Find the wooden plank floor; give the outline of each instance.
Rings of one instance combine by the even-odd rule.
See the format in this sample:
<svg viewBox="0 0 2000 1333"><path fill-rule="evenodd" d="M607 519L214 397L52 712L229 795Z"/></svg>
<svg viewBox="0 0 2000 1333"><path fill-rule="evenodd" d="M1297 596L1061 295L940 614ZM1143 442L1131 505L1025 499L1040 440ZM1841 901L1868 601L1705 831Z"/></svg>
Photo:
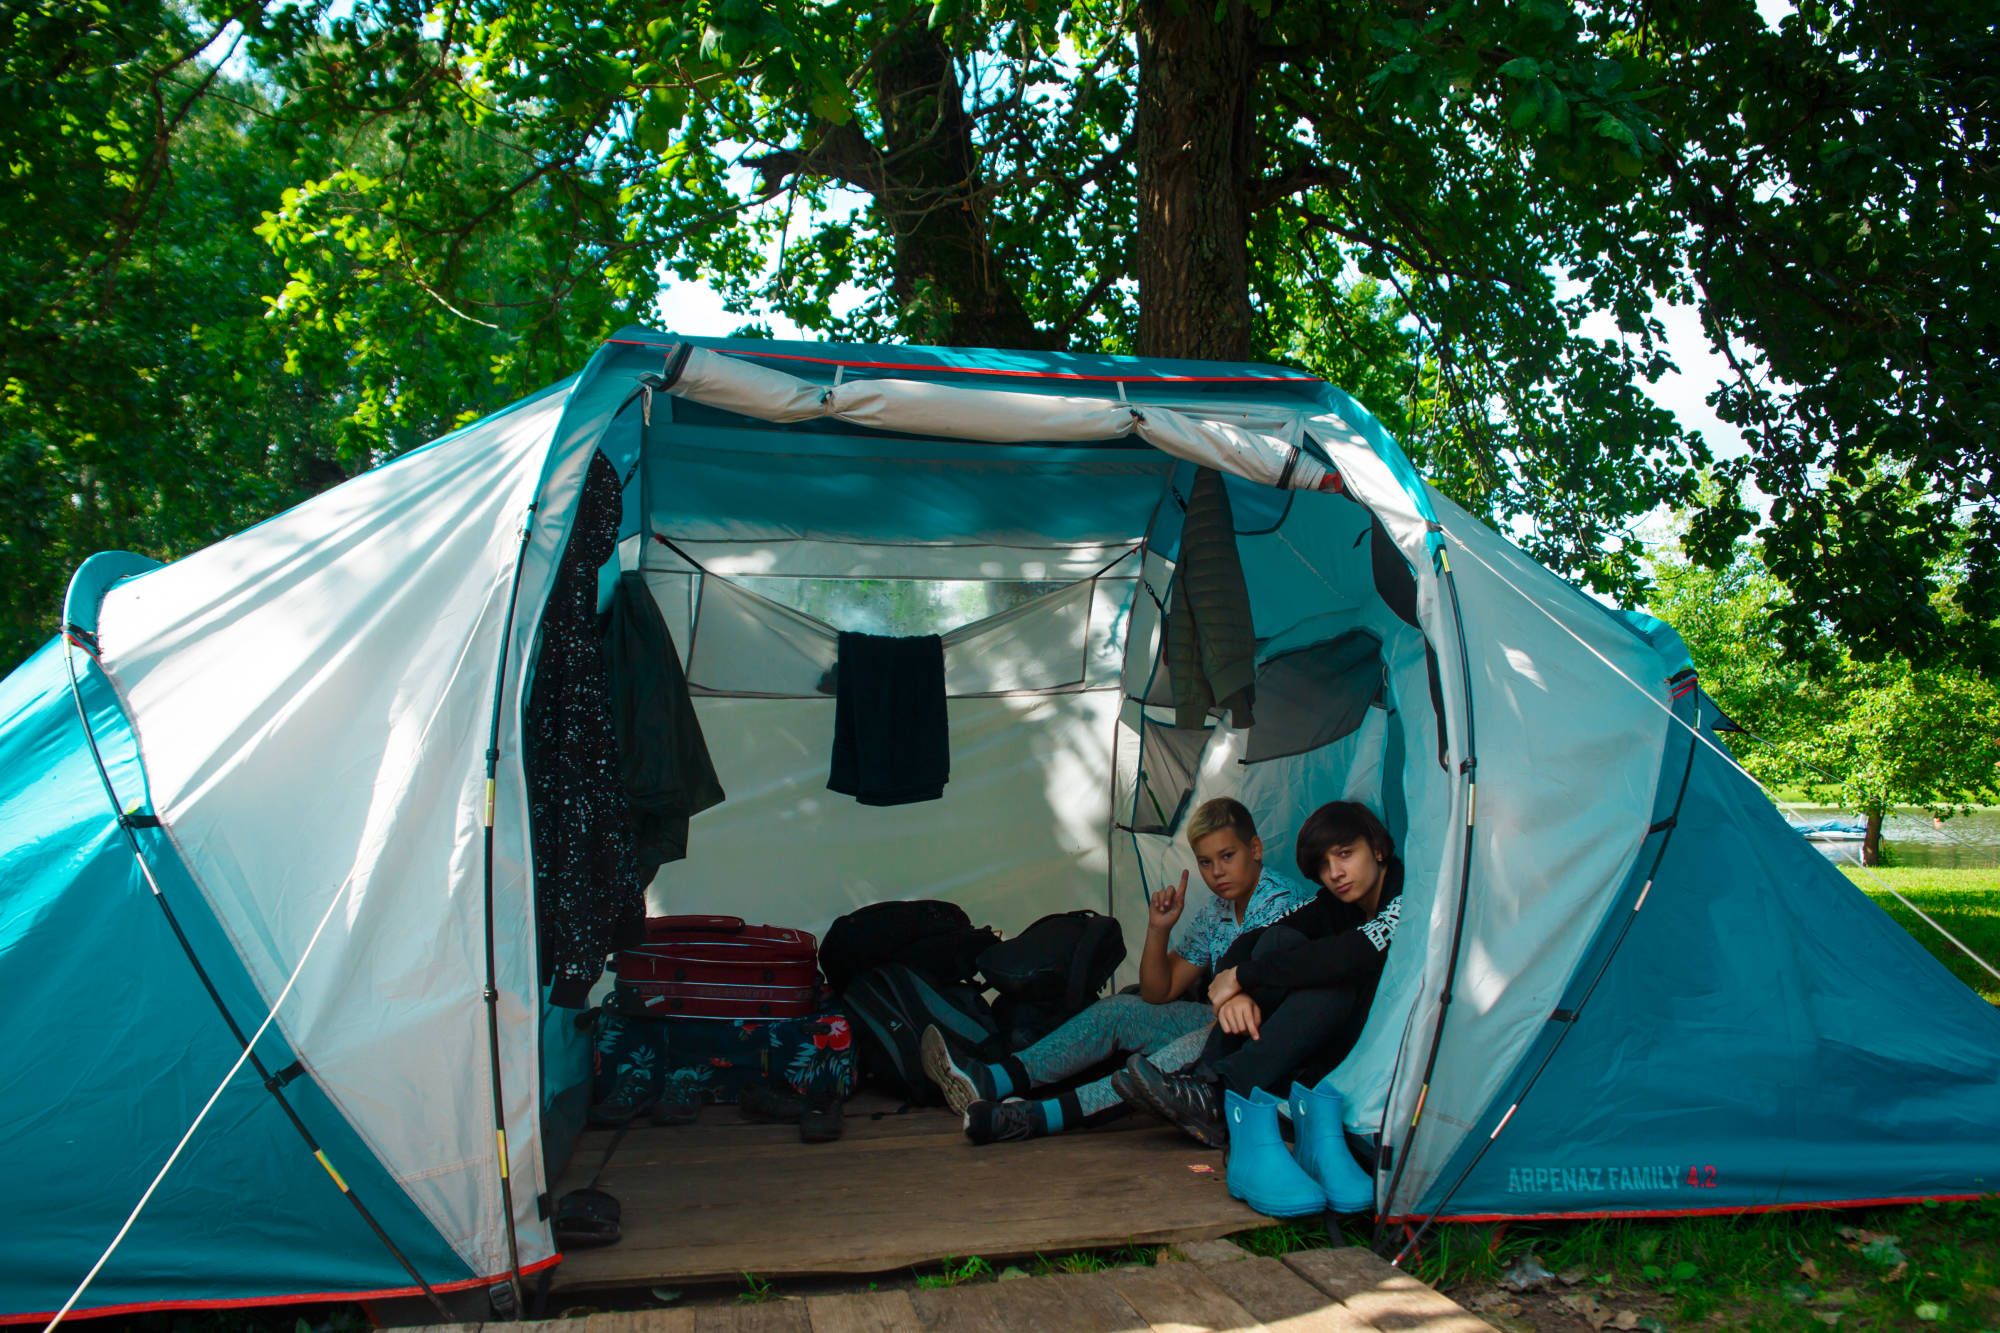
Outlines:
<svg viewBox="0 0 2000 1333"><path fill-rule="evenodd" d="M1225 1192L1222 1153L1206 1150L1156 1120L1134 1116L1103 1128L975 1149L963 1138L957 1117L939 1108L872 1117L895 1103L866 1095L849 1102L846 1133L836 1144L802 1145L794 1127L749 1124L731 1107L706 1107L696 1126L634 1126L618 1149L602 1183L623 1205L623 1239L614 1246L568 1253L554 1276L556 1291L738 1279L746 1271L764 1277L882 1273L956 1257L1008 1258L1135 1243L1166 1243L1218 1237L1260 1225L1266 1220ZM610 1139L608 1131L587 1132L557 1186L557 1196L588 1183Z"/></svg>
<svg viewBox="0 0 2000 1333"><path fill-rule="evenodd" d="M1171 1253L1155 1266L971 1284L952 1288L858 1292L776 1300L759 1304L593 1314L584 1318L483 1326L483 1333L1011 1333L1018 1329L1066 1333L1496 1333L1490 1325L1362 1248L1309 1251L1279 1259L1253 1258L1226 1242L1212 1242ZM481 1325L456 1325L432 1333L482 1333Z"/></svg>

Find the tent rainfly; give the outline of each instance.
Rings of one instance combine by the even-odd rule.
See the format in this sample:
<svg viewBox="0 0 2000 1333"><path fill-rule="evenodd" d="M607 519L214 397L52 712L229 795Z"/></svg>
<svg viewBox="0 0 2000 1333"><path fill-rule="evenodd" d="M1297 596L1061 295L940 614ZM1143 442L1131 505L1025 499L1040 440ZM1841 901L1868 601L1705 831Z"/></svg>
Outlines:
<svg viewBox="0 0 2000 1333"><path fill-rule="evenodd" d="M542 993L521 740L542 614L591 458L601 450L625 481L618 569L642 571L678 643L728 801L694 819L689 859L667 865L648 890L655 910L726 911L813 929L870 900L944 896L1010 933L1046 912L1096 906L1141 930L1148 889L1192 864L1177 831L1194 802L1228 793L1247 802L1274 850L1324 800L1362 798L1384 813L1409 865L1404 922L1364 1035L1330 1080L1346 1098L1349 1130L1378 1144L1377 1214L1390 1220L1711 1213L1979 1195L2000 1182L2000 1018L1810 849L1713 742L1714 713L1671 629L1582 595L1427 485L1371 416L1334 387L1285 368L1084 356L699 339L626 329L572 378L169 566L117 552L86 561L70 586L62 633L0 683L1 1176L15 1221L0 1281L0 1322L41 1320L65 1304L170 1157L180 1154L76 1308L79 1314L412 1293L502 1282L555 1264L545 1197L579 1127L588 1051ZM944 634L953 775L941 801L872 809L825 790L834 705L820 687L840 629ZM1257 638L1257 717L1178 728L1161 656L1184 507L1198 466L1223 474Z"/></svg>

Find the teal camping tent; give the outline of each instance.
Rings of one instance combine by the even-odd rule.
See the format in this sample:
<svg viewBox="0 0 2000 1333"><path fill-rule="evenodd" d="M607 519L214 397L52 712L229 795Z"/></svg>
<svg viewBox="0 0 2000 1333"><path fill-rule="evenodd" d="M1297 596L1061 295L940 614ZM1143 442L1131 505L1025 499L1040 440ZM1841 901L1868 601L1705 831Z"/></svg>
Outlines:
<svg viewBox="0 0 2000 1333"><path fill-rule="evenodd" d="M868 900L944 896L1009 932L1050 911L1097 906L1138 931L1149 889L1190 866L1177 829L1195 801L1239 795L1276 848L1326 799L1367 799L1390 821L1410 867L1404 922L1365 1033L1331 1080L1346 1097L1349 1130L1378 1144L1377 1211L1387 1219L1689 1213L1976 1195L2000 1179L2000 1020L1809 848L1726 760L1679 640L1657 623L1609 612L1427 487L1367 412L1318 379L1271 367L998 352L687 339L634 329L607 341L579 375L170 566L110 553L77 571L59 636L0 684L1 1173L17 1222L0 1286L0 1321L37 1321L61 1307L155 1187L76 1307L82 1313L470 1288L556 1263L544 1200L579 1125L587 1052L544 995L521 748L541 621L589 465L601 453L624 487L616 570L639 572L671 628L728 801L695 817L688 852L651 883L655 910L713 909L815 929ZM953 774L941 801L874 809L825 790L833 707L822 687L840 629L943 635ZM1255 631L1257 710L1178 727L1161 623L1174 595L1182 518L1201 466L1222 474Z"/></svg>

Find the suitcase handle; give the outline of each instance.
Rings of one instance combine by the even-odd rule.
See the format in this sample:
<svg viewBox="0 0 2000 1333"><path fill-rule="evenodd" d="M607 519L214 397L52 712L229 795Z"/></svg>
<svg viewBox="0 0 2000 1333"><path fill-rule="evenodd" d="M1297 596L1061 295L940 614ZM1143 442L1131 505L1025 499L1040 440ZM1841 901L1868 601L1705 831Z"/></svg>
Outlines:
<svg viewBox="0 0 2000 1333"><path fill-rule="evenodd" d="M671 915L660 917L649 917L646 922L646 935L650 939L679 932L694 931L721 933L739 933L745 928L745 921L741 917L721 915Z"/></svg>

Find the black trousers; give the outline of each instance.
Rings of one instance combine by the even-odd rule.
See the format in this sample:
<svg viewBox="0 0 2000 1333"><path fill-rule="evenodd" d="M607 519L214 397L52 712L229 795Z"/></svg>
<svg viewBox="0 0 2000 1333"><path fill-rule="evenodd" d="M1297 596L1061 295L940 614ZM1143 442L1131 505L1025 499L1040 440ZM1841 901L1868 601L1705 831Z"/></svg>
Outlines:
<svg viewBox="0 0 2000 1333"><path fill-rule="evenodd" d="M1195 1069L1244 1097L1258 1086L1283 1097L1294 1080L1312 1085L1346 1057L1360 1034L1373 995L1346 985L1319 989L1254 989L1249 992L1263 1014L1257 1039L1226 1033L1218 1026L1212 1029ZM1282 952L1308 942L1299 932L1281 924L1242 937L1222 957L1216 971L1226 970L1252 958Z"/></svg>

